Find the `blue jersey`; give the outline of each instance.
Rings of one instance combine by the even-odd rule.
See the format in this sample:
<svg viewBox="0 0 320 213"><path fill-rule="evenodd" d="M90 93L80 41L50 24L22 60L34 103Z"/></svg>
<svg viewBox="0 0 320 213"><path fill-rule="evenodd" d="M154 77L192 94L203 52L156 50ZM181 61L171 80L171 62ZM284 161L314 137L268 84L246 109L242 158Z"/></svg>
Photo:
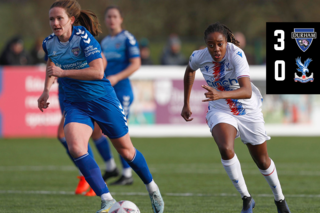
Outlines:
<svg viewBox="0 0 320 213"><path fill-rule="evenodd" d="M138 43L132 34L125 30L124 30L115 36L108 36L103 39L101 43L102 52L103 52L107 60L107 66L105 72L105 76L113 75L118 73L122 71L128 67L130 63L130 59L140 57L140 53ZM127 78L118 82L114 87L115 91L122 90L131 90L130 80Z"/></svg>
<svg viewBox="0 0 320 213"><path fill-rule="evenodd" d="M90 62L101 57L101 48L99 44L87 29L82 26L74 26L72 34L68 43L61 43L58 38L58 37L53 34L47 37L43 42L43 48L46 54L46 58L50 58L54 64L64 70L79 69L88 68ZM105 77L101 80L80 80L69 78L59 78L59 82L67 100L71 102L80 102L93 100L104 96L114 89Z"/></svg>

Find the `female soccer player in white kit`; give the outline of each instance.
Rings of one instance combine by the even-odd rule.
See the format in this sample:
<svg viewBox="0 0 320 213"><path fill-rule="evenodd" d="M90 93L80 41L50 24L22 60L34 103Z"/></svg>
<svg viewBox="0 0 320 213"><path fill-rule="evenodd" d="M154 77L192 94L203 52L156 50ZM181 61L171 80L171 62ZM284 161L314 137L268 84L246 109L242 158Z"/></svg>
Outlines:
<svg viewBox="0 0 320 213"><path fill-rule="evenodd" d="M192 112L190 108L189 101L196 70L200 69L208 85L201 86L207 90L204 102L209 102L208 111L206 118L209 127L213 137L220 151L222 163L229 177L241 196L243 201L243 207L241 213L252 213L252 210L255 206L255 202L249 193L242 173L240 163L234 151L234 139L240 136L243 143L246 144L253 159L272 190L277 208L278 213L289 213L290 211L284 198L274 162L268 156L266 140L270 139L265 130L263 115L260 108L262 104L262 97L259 90L250 81L249 66L243 51L238 47L239 43L234 37L230 29L224 25L219 23L211 24L205 31L204 37L207 47L205 49L194 51L190 57L189 64L186 69L184 80L184 104L181 115L187 121L192 121Z"/></svg>

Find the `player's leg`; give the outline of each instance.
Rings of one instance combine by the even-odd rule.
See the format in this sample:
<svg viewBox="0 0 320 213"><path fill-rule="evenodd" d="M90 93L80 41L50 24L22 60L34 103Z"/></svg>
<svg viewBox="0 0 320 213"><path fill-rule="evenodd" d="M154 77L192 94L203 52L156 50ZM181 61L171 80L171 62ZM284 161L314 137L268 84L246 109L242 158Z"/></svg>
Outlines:
<svg viewBox="0 0 320 213"><path fill-rule="evenodd" d="M134 148L128 133L128 127L126 122L126 118L121 105L116 97L112 97L116 94L110 94L107 96L94 101L98 102L89 107L99 107L103 106L103 109L95 110L99 113L93 117L100 127L105 135L108 135L111 141L118 152L128 163L131 167L138 175L145 184L149 193L151 200L152 206L155 213L162 213L164 209L164 203L157 185L154 181L150 172L148 166L144 157L138 150Z"/></svg>
<svg viewBox="0 0 320 213"><path fill-rule="evenodd" d="M129 133L120 138L112 139L111 140L114 146L118 152L128 163L131 167L137 174L146 186L149 193L153 209L155 213L162 213L164 209L164 203L159 189L157 185L154 181L151 174L146 161L144 157L140 151L134 148L130 138Z"/></svg>
<svg viewBox="0 0 320 213"><path fill-rule="evenodd" d="M266 133L262 115L261 113L261 122L251 122L243 121L239 120L238 127L241 134L241 140L246 144L253 159L262 174L265 178L269 185L273 193L279 213L284 213L290 212L283 195L279 179L278 178L277 171L274 162L269 157L267 150L267 145L266 140L270 140L270 137Z"/></svg>
<svg viewBox="0 0 320 213"><path fill-rule="evenodd" d="M289 213L290 211L284 197L279 179L277 173L276 167L272 159L268 156L267 148L267 144L265 141L264 143L257 145L247 144L247 146L252 157L254 161L258 167L261 173L265 178L271 189L274 195L275 203L277 207L279 213Z"/></svg>
<svg viewBox="0 0 320 213"><path fill-rule="evenodd" d="M101 130L98 124L95 121L93 133L91 137L93 140L95 144L97 149L104 161L106 166L106 169L104 174L103 177L105 181L110 178L113 177L115 177L119 175L119 173L114 160L107 138L103 135Z"/></svg>
<svg viewBox="0 0 320 213"><path fill-rule="evenodd" d="M65 136L63 128L64 120L64 116L63 116L58 127L58 139L65 148L68 155L72 162L74 163L74 159L72 157L69 151ZM79 180L79 182L75 190L75 194L82 194L88 190L89 189L89 185L82 174L80 170L79 171L79 176L77 177ZM88 152L90 156L94 157L93 153L89 144L88 145ZM75 165L76 167L76 164Z"/></svg>
<svg viewBox="0 0 320 213"><path fill-rule="evenodd" d="M211 129L212 135L219 149L221 156L221 161L225 170L227 173L234 186L240 194L242 198L243 202L243 206L242 213L250 213L255 206L255 202L251 197L249 193L241 170L241 166L237 156L234 151L234 141L239 133L237 127L237 121L230 115L220 111L216 110L209 110L206 117L209 128Z"/></svg>
<svg viewBox="0 0 320 213"><path fill-rule="evenodd" d="M84 176L86 180L94 191L96 195L101 197L101 209L97 212L107 212L115 202L108 189L102 177L99 167L93 158L87 153L88 141L92 134L94 126L93 120L89 117L88 112L83 110L80 110L77 108L86 109L88 105L88 102L84 103L80 102L81 103L77 103L69 104L66 108L66 114L64 130L70 153L74 159L74 161L81 172Z"/></svg>
<svg viewBox="0 0 320 213"><path fill-rule="evenodd" d="M58 133L57 135L58 139L65 148L68 155L72 162L74 163L72 156L70 154L65 137L64 130L63 128L65 119L64 117L64 113L65 107L64 100L65 98L64 93L60 87L59 90L59 96L58 94L60 108L62 115L62 117L58 127ZM77 177L79 180L78 184L75 190L75 194L82 194L88 190L89 189L89 185L80 171L79 169L79 176ZM88 152L93 158L93 153L89 144L88 145Z"/></svg>
<svg viewBox="0 0 320 213"><path fill-rule="evenodd" d="M237 129L233 126L229 124L225 123L219 123L213 127L212 131L212 135L219 149L221 156L221 161L230 179L235 187L242 197L250 197L241 169L240 163L234 151L234 140L237 134Z"/></svg>

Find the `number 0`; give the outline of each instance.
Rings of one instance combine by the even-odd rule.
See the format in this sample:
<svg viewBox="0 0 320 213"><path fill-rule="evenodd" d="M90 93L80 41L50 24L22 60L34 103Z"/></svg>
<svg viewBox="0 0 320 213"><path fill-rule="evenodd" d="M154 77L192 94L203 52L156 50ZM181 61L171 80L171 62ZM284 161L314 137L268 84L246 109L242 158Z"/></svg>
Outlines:
<svg viewBox="0 0 320 213"><path fill-rule="evenodd" d="M275 80L278 81L284 81L285 79L285 61L281 60L277 60L276 62L275 60ZM279 72L278 68L279 64L281 67L281 77L279 77Z"/></svg>
<svg viewBox="0 0 320 213"><path fill-rule="evenodd" d="M279 47L276 43L274 46L275 50L280 51L284 50L284 31L282 30L275 30L274 32L274 36L278 36L280 33L280 38L277 39L277 42L280 42L280 46Z"/></svg>

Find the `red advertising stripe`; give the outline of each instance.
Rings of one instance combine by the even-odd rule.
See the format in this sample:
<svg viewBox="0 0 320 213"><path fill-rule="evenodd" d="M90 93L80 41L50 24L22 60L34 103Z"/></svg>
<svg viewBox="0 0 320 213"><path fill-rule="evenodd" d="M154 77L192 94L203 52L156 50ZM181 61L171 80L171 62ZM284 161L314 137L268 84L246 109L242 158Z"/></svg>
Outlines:
<svg viewBox="0 0 320 213"><path fill-rule="evenodd" d="M37 100L42 93L44 85L45 75L45 67L17 67L4 67L2 71L2 92L0 98L0 111L2 115L2 137L26 137L30 136L32 137L55 136L57 131L57 126L61 118L61 115L58 102L57 89L57 83L52 87L49 100L50 104L49 108L43 113L37 108Z"/></svg>

